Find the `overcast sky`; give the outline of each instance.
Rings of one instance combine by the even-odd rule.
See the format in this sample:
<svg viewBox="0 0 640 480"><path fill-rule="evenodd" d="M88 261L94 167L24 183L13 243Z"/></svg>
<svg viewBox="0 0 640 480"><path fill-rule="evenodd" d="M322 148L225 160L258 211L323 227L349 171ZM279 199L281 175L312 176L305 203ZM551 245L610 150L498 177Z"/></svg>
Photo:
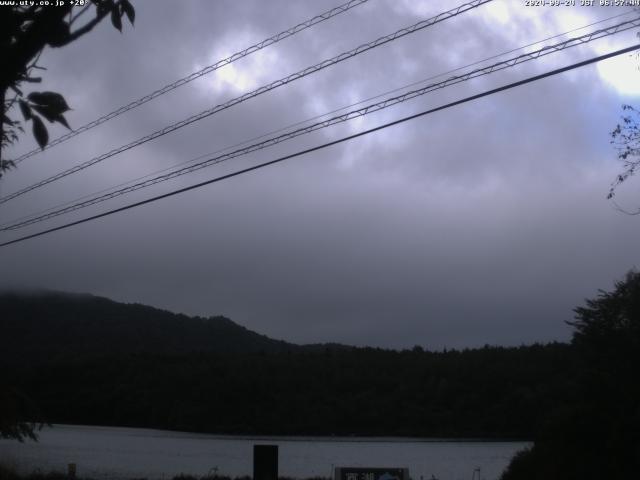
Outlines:
<svg viewBox="0 0 640 480"><path fill-rule="evenodd" d="M626 55L428 116L292 160L100 220L0 249L2 285L84 292L200 316L225 315L247 328L277 338L299 343L332 342L399 348L421 345L433 349L569 340L572 309L640 264L640 218L620 214L605 198L612 179L622 168L609 141L624 103L639 104L640 84L636 57ZM438 74L628 11L613 7L527 7L524 0L496 1L265 94L0 206L0 223L49 208ZM135 1L136 25L120 34L106 21L92 33L64 49L44 51L42 89L62 92L73 109L66 119L74 128L205 66L339 4L340 0ZM262 85L463 3L452 0L371 0L365 4L178 89L70 141L26 160L0 181L2 196ZM430 94L345 125L332 127L64 217L0 236L4 241L272 159L538 73L636 43L636 30L630 31ZM618 191L618 203L631 209L640 205L640 179L632 179ZM30 134L6 155L14 157L35 147ZM577 35L633 17L628 15L570 34ZM51 126L52 139L65 132L63 127Z"/></svg>

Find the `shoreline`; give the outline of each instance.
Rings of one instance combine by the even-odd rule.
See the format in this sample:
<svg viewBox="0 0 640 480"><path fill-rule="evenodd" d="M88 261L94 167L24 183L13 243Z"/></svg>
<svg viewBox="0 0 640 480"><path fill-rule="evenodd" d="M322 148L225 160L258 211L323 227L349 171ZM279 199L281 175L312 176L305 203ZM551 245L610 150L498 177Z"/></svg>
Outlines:
<svg viewBox="0 0 640 480"><path fill-rule="evenodd" d="M279 472L282 479L331 479L335 467L408 468L413 479L437 477L448 478L468 478L475 467L481 467L487 480L496 480L516 453L531 446L532 442L484 441L475 438L471 442L458 439L411 439L368 437L323 437L221 436L202 434L179 433L163 430L147 430L122 427L99 427L55 424L41 431L40 442L0 441L0 462L14 470L14 475L0 476L0 480L69 480L66 474L69 463L77 466L76 480L213 480L247 480L252 471L253 446L259 444L275 444L279 446Z"/></svg>
<svg viewBox="0 0 640 480"><path fill-rule="evenodd" d="M155 428L128 426L91 425L75 424L51 424L43 427L38 433L45 430L83 429L90 430L98 430L118 432L129 431L135 431L146 436L159 437L198 438L231 441L237 440L242 441L253 440L258 441L309 442L356 443L532 443L534 439L513 437L426 437L398 436L326 435L281 435L259 434L234 434L194 432L179 430L171 430Z"/></svg>
<svg viewBox="0 0 640 480"><path fill-rule="evenodd" d="M58 470L52 470L45 472L37 469L30 473L24 474L18 472L15 468L4 465L0 461L0 480L102 480L106 479L113 480L253 480L251 476L228 476L215 474L201 476L181 473L177 475L158 477L138 477L134 478L126 477L110 476L106 474L98 476L86 476L80 475L69 476L68 474ZM277 480L332 480L332 477L297 477L279 476Z"/></svg>

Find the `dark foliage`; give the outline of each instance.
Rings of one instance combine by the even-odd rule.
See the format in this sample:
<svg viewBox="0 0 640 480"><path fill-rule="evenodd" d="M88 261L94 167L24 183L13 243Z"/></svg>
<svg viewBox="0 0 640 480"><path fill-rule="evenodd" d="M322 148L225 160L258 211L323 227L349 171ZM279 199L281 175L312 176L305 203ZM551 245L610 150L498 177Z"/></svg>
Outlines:
<svg viewBox="0 0 640 480"><path fill-rule="evenodd" d="M36 420L41 418L41 412L33 402L23 393L8 385L2 384L0 391L0 438L11 438L22 442L27 439L36 440L37 438L36 432L43 427L44 423Z"/></svg>
<svg viewBox="0 0 640 480"><path fill-rule="evenodd" d="M538 433L533 449L516 456L502 480L564 479L623 479L636 478L640 469L640 383L637 376L640 371L640 272L630 272L624 281L618 282L612 292L601 292L597 298L586 301L586 306L575 309L576 321L570 323L575 329L572 344L579 367L576 372L574 393L569 402L554 408Z"/></svg>
<svg viewBox="0 0 640 480"><path fill-rule="evenodd" d="M4 148L18 140L18 135L24 131L23 122L31 122L33 135L41 148L45 147L49 140L49 134L43 119L51 123L59 123L70 129L64 114L69 108L62 95L49 91L35 92L25 95L22 84L40 83L42 79L33 75L33 69L45 70L37 64L41 53L45 47L59 48L70 44L91 31L105 18L109 16L114 27L122 32L122 17L126 16L132 25L135 18L135 11L129 0L89 0L81 7L71 1L63 2L59 5L42 5L38 2L15 2L15 5L3 7L0 17L0 58L2 58L2 68L0 72L0 93L2 104L0 154ZM15 165L11 160L6 160L0 155L0 175ZM17 120L11 112L16 104L20 110L24 121ZM79 26L78 21L87 11L93 9L93 17L83 17L87 20Z"/></svg>
<svg viewBox="0 0 640 480"><path fill-rule="evenodd" d="M623 105L623 114L620 122L610 134L612 139L611 142L618 151L618 157L623 163L624 167L624 171L616 177L610 188L607 198L612 199L615 195L616 188L630 177L633 176L640 165L640 112L630 105ZM636 214L640 214L639 210Z"/></svg>

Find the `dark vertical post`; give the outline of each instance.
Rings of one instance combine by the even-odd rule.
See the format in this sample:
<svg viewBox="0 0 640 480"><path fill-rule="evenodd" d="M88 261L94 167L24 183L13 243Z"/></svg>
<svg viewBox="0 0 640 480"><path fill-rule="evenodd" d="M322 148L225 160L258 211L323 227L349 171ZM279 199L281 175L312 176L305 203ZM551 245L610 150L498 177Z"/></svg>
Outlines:
<svg viewBox="0 0 640 480"><path fill-rule="evenodd" d="M253 455L254 457L254 461L253 480L278 480L278 445L254 445Z"/></svg>

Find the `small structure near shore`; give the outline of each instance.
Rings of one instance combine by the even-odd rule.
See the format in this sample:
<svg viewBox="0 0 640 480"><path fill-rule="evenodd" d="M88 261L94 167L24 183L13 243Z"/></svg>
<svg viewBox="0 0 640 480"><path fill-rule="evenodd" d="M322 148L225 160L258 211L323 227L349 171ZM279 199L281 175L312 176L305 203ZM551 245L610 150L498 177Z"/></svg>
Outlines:
<svg viewBox="0 0 640 480"><path fill-rule="evenodd" d="M253 450L253 480L278 480L278 445L254 445Z"/></svg>
<svg viewBox="0 0 640 480"><path fill-rule="evenodd" d="M334 480L410 480L408 468L396 467L385 468L375 467L336 467L335 469Z"/></svg>

